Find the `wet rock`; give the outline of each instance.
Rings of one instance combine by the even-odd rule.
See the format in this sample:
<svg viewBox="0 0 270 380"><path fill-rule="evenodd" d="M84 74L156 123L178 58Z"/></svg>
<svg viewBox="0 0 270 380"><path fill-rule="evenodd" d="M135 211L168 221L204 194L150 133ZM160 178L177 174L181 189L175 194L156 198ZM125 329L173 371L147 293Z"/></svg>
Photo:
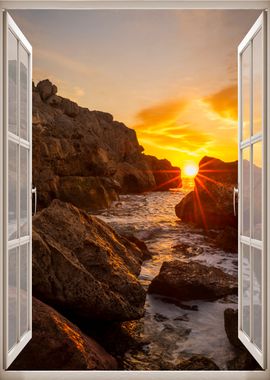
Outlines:
<svg viewBox="0 0 270 380"><path fill-rule="evenodd" d="M193 246L189 244L182 242L172 247L178 253L179 253L184 256L190 257L199 255L203 253L204 251L202 247L198 246Z"/></svg>
<svg viewBox="0 0 270 380"><path fill-rule="evenodd" d="M238 338L238 310L236 309L229 308L224 310L224 325L227 336L231 344L236 347L240 347L242 348L243 346L241 342Z"/></svg>
<svg viewBox="0 0 270 380"><path fill-rule="evenodd" d="M229 308L224 310L224 325L225 329L228 339L232 345L236 348L236 356L232 360L228 361L227 366L228 370L260 370L261 368L251 354L247 350L238 338L238 310L236 309Z"/></svg>
<svg viewBox="0 0 270 380"><path fill-rule="evenodd" d="M233 188L237 183L237 177L238 165L237 161L227 163L215 158L205 157L199 162L199 171L195 178L195 183L194 190L185 196L175 208L176 215L185 222L192 223L199 227L203 227L206 230L210 228L237 227L237 218L233 213Z"/></svg>
<svg viewBox="0 0 270 380"><path fill-rule="evenodd" d="M117 369L117 361L109 354L94 340L86 335L77 327L52 308L33 298L33 335L30 341L10 367L11 370L110 370Z"/></svg>
<svg viewBox="0 0 270 380"><path fill-rule="evenodd" d="M168 317L165 316L159 313L156 313L154 316L154 320L158 322L163 322L169 319L168 318Z"/></svg>
<svg viewBox="0 0 270 380"><path fill-rule="evenodd" d="M128 321L120 323L117 322L109 323L108 322L104 323L101 322L89 325L84 326L89 336L93 336L95 340L102 344L105 349L118 360L119 365L119 369L122 369L123 365L122 363L124 355L128 350L132 350L137 352L142 351L144 346L151 342L147 341L143 333L143 324L142 320L137 320L133 321Z"/></svg>
<svg viewBox="0 0 270 380"><path fill-rule="evenodd" d="M214 361L208 358L201 355L195 355L190 358L186 360L181 361L176 367L175 369L178 370L206 370L204 371L213 370L219 370L219 368L214 362Z"/></svg>
<svg viewBox="0 0 270 380"><path fill-rule="evenodd" d="M152 254L151 253L148 249L146 244L141 240L139 239L135 236L131 234L125 234L124 237L137 246L143 253L143 260L147 260L152 258Z"/></svg>
<svg viewBox="0 0 270 380"><path fill-rule="evenodd" d="M262 370L262 369L253 357L247 350L243 348L244 349L240 350L236 357L231 360L227 362L227 369L230 370L251 370L249 371L256 370Z"/></svg>
<svg viewBox="0 0 270 380"><path fill-rule="evenodd" d="M154 156L149 155L145 155L146 160L154 176L156 184L155 188L152 190L166 191L172 188L178 188L182 187L181 172L180 168L172 166L168 160L164 159L159 159Z"/></svg>
<svg viewBox="0 0 270 380"><path fill-rule="evenodd" d="M173 319L176 321L189 321L189 318L187 312L186 314L179 316Z"/></svg>
<svg viewBox="0 0 270 380"><path fill-rule="evenodd" d="M143 254L136 246L116 233L105 223L70 204L55 199L49 207L43 210L33 218L33 293L41 300L55 307L64 314L77 321L103 320L112 321L122 321L140 318L144 312L145 293L137 278L141 266Z"/></svg>
<svg viewBox="0 0 270 380"><path fill-rule="evenodd" d="M208 267L196 262L191 262L187 263L174 260L176 261L166 262L163 263L159 273L152 281L147 292L163 295L181 300L193 300L197 299L212 300L220 298L230 294L237 294L237 279L217 268L213 267Z"/></svg>
<svg viewBox="0 0 270 380"><path fill-rule="evenodd" d="M237 228L236 228L228 226L223 229L219 231L218 230L217 236L213 239L215 245L226 252L237 253L238 251L238 235Z"/></svg>

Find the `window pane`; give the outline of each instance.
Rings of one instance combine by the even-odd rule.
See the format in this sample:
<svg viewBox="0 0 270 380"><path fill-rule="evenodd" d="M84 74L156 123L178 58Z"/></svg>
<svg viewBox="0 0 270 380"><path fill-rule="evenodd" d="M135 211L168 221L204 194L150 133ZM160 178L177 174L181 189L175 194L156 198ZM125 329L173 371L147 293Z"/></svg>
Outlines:
<svg viewBox="0 0 270 380"><path fill-rule="evenodd" d="M253 255L254 260L253 271L253 301L254 323L253 329L254 333L254 342L260 350L262 347L262 254L260 250L253 248Z"/></svg>
<svg viewBox="0 0 270 380"><path fill-rule="evenodd" d="M261 133L262 129L262 116L263 108L262 110L263 100L263 63L262 50L263 52L262 45L262 31L260 31L255 37L253 41L253 134Z"/></svg>
<svg viewBox="0 0 270 380"><path fill-rule="evenodd" d="M8 146L8 234L9 240L17 239L17 210L16 203L17 181L17 159L18 145L13 142L9 141Z"/></svg>
<svg viewBox="0 0 270 380"><path fill-rule="evenodd" d="M253 236L255 239L262 240L262 142L259 142L253 145L253 164L252 168L253 172L253 193L254 191L253 198Z"/></svg>
<svg viewBox="0 0 270 380"><path fill-rule="evenodd" d="M243 291L242 297L243 295L242 302L242 328L245 333L249 336L250 336L250 250L249 246L242 244L242 293Z"/></svg>
<svg viewBox="0 0 270 380"><path fill-rule="evenodd" d="M9 30L8 35L8 128L11 133L17 134L17 40Z"/></svg>
<svg viewBox="0 0 270 380"><path fill-rule="evenodd" d="M250 148L247 148L242 151L243 158L242 156L242 212L242 235L250 237Z"/></svg>
<svg viewBox="0 0 270 380"><path fill-rule="evenodd" d="M28 119L28 95L27 97L28 91L28 55L24 48L20 45L20 135L23 139L27 140L28 138L27 117Z"/></svg>
<svg viewBox="0 0 270 380"><path fill-rule="evenodd" d="M28 150L25 148L21 146L20 149L20 232L21 236L29 235L28 234L28 180Z"/></svg>
<svg viewBox="0 0 270 380"><path fill-rule="evenodd" d="M17 294L16 272L17 264L17 248L9 250L8 263L8 348L9 350L15 345L17 341L16 318Z"/></svg>
<svg viewBox="0 0 270 380"><path fill-rule="evenodd" d="M247 140L250 136L250 106L251 72L251 45L249 44L242 54L242 140Z"/></svg>
<svg viewBox="0 0 270 380"><path fill-rule="evenodd" d="M27 282L28 272L28 250L30 245L26 244L20 247L20 336L22 336L28 329L28 290Z"/></svg>

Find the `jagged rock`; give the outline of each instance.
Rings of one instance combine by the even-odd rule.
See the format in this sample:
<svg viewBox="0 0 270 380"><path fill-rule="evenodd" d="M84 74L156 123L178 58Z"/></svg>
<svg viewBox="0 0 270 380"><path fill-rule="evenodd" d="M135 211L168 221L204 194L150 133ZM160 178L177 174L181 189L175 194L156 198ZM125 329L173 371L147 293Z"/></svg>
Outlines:
<svg viewBox="0 0 270 380"><path fill-rule="evenodd" d="M195 183L194 190L185 196L175 208L176 215L185 222L189 222L193 223L197 226L207 229L212 228L219 228L229 226L237 227L237 218L233 213L233 187L237 185L237 161L227 163L215 158L205 157L199 162L199 171L195 178Z"/></svg>
<svg viewBox="0 0 270 380"><path fill-rule="evenodd" d="M66 192L61 188L63 181L68 188L67 182L71 180L70 187L74 187L76 179L71 177L86 178L80 182L88 183L91 187L79 185L80 199L87 198L92 190L96 192L100 187L100 180L104 189L101 190L99 203L108 207L115 198L115 193L138 193L156 189L156 181L143 153L143 148L139 145L135 131L114 120L111 114L98 111L91 111L78 105L70 100L56 95L57 89L48 79L38 83L37 87L33 86L33 183L37 188L39 197L38 208L47 207L54 198L66 199ZM95 202L85 201L79 203L74 192L68 197L69 201L80 207L88 209L89 203L95 211ZM112 183L117 183L118 187L112 191ZM104 178L108 179L107 183L102 183Z"/></svg>
<svg viewBox="0 0 270 380"><path fill-rule="evenodd" d="M214 362L214 361L208 358L201 355L194 355L190 358L182 361L177 365L175 369L178 370L192 370L190 371L198 370L202 370L206 371L213 370L219 370L219 368Z"/></svg>
<svg viewBox="0 0 270 380"><path fill-rule="evenodd" d="M116 233L102 221L95 217L90 216L85 212L68 203L54 200L48 208L44 209L33 218L33 295L45 302L73 320L85 322L92 320L121 321L132 320L142 317L144 311L145 293L137 278L140 271L143 254L136 246Z"/></svg>
<svg viewBox="0 0 270 380"><path fill-rule="evenodd" d="M161 191L165 191L174 188L178 188L182 187L181 172L180 168L172 166L170 162L166 159L159 159L154 156L149 155L145 155L146 160L154 176L156 184L155 190Z"/></svg>
<svg viewBox="0 0 270 380"><path fill-rule="evenodd" d="M194 300L198 299L211 300L217 299L232 294L237 294L237 278L225 273L220 269L213 267L208 267L195 261L187 263L176 260L163 263L159 273L152 281L148 290L149 293L154 293L166 296L180 300Z"/></svg>
<svg viewBox="0 0 270 380"><path fill-rule="evenodd" d="M113 200L118 200L119 185L114 181L112 179L100 177L87 177L67 176L62 178L61 176L59 186L57 187L56 198L60 199L64 201L73 203L76 206L82 208L86 210L91 210L108 208Z"/></svg>
<svg viewBox="0 0 270 380"><path fill-rule="evenodd" d="M151 253L148 249L146 244L141 240L139 239L135 236L131 234L125 234L124 237L128 239L131 242L137 246L143 253L143 260L147 260L153 257Z"/></svg>
<svg viewBox="0 0 270 380"><path fill-rule="evenodd" d="M63 110L64 114L68 115L66 116L74 117L78 115L80 111L79 106L74 102L67 99L62 98L62 100L60 104L60 106Z"/></svg>
<svg viewBox="0 0 270 380"><path fill-rule="evenodd" d="M57 92L57 87L53 84L47 79L45 80L43 80L38 83L37 88L42 100L46 100L47 99L51 96L55 95Z"/></svg>
<svg viewBox="0 0 270 380"><path fill-rule="evenodd" d="M30 341L13 363L10 368L12 370L110 370L117 369L117 361L101 347L96 341L82 333L82 331L77 327L52 308L33 297L32 307L33 313L33 335Z"/></svg>

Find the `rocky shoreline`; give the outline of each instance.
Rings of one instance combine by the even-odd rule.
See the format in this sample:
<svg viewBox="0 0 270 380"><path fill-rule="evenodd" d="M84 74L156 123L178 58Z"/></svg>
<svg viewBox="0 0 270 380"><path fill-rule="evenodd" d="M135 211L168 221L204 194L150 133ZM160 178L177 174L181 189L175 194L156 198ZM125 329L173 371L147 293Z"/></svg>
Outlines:
<svg viewBox="0 0 270 380"><path fill-rule="evenodd" d="M182 184L180 169L171 165L169 161L143 154L143 149L138 142L135 131L114 120L110 114L80 107L75 103L58 95L56 86L47 79L33 86L33 181L38 190L38 213L33 218L33 338L11 366L11 370L117 370L150 369L136 362L149 342L144 336L143 323L147 294L155 294L188 309L193 307L183 303L192 300L212 301L237 294L237 278L215 267L209 267L194 261L185 262L180 260L164 261L159 272L146 289L139 277L143 262L152 260L152 254L145 243L132 234L121 234L92 213L107 208L123 194L166 191L173 187L180 188ZM194 190L185 196L175 208L176 214L184 223L191 223L193 233L199 228L209 244L231 252L237 252L237 238L236 219L231 208L231 191L237 179L237 163L225 163L214 158L204 157L200 163L200 170L196 177ZM258 369L257 365L237 339L236 310L226 309L224 316L224 327L235 354L235 359L228 363L228 369ZM168 370L219 370L218 365L213 360L198 353L189 357L180 357L176 364L156 359L151 369ZM178 257L191 258L202 254L203 250L180 241L173 249ZM157 323L164 322L164 315L156 313L153 317ZM191 329L184 328L181 339L190 334ZM169 324L165 329L164 336L171 328ZM129 361L127 353L133 357Z"/></svg>

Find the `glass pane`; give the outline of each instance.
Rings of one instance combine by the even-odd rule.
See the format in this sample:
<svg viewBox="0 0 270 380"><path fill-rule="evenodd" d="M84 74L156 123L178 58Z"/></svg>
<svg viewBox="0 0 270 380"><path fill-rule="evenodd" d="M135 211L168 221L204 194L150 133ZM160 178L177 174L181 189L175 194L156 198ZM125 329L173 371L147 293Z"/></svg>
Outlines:
<svg viewBox="0 0 270 380"><path fill-rule="evenodd" d="M247 140L250 136L250 100L251 78L251 45L249 44L242 54L242 140Z"/></svg>
<svg viewBox="0 0 270 380"><path fill-rule="evenodd" d="M247 148L242 151L242 235L250 237L250 148Z"/></svg>
<svg viewBox="0 0 270 380"><path fill-rule="evenodd" d="M28 117L28 63L28 55L24 48L20 45L20 136L27 141L28 137L27 119Z"/></svg>
<svg viewBox="0 0 270 380"><path fill-rule="evenodd" d="M254 207L253 214L253 236L255 239L262 240L262 142L259 142L253 145L253 164L252 168L253 172L253 209Z"/></svg>
<svg viewBox="0 0 270 380"><path fill-rule="evenodd" d="M20 247L20 336L22 336L28 329L28 290L27 282L28 270L28 244L26 244Z"/></svg>
<svg viewBox="0 0 270 380"><path fill-rule="evenodd" d="M28 234L28 170L28 150L25 148L21 146L20 149L20 232L21 236L29 235Z"/></svg>
<svg viewBox="0 0 270 380"><path fill-rule="evenodd" d="M17 134L17 40L9 30L8 35L8 128L11 133Z"/></svg>
<svg viewBox="0 0 270 380"><path fill-rule="evenodd" d="M16 321L16 316L17 294L16 272L17 264L17 248L9 250L8 263L8 347L9 351L17 342Z"/></svg>
<svg viewBox="0 0 270 380"><path fill-rule="evenodd" d="M262 31L260 31L255 37L253 41L253 134L261 133L262 129L262 118L263 106L262 108L263 102L263 62L262 51L263 53L262 44Z"/></svg>
<svg viewBox="0 0 270 380"><path fill-rule="evenodd" d="M253 301L254 323L253 329L254 333L254 337L253 341L257 346L260 350L262 347L262 254L260 250L253 248L253 256L254 260L253 269Z"/></svg>
<svg viewBox="0 0 270 380"><path fill-rule="evenodd" d="M242 328L245 333L249 336L250 334L250 250L249 246L242 244L242 288L243 286L242 293L243 291L242 298Z"/></svg>
<svg viewBox="0 0 270 380"><path fill-rule="evenodd" d="M9 141L8 146L8 234L9 240L17 239L17 214L16 201L17 179L17 159L18 145L13 142Z"/></svg>

